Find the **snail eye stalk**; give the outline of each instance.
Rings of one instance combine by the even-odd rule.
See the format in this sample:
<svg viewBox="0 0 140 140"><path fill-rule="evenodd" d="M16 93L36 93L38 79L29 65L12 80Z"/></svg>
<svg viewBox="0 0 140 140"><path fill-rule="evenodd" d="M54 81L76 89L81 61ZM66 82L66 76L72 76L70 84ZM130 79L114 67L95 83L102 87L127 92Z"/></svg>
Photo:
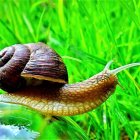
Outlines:
<svg viewBox="0 0 140 140"><path fill-rule="evenodd" d="M113 70L108 69L110 68L110 67L113 62L112 60L108 62L104 69L105 72L106 70L109 71L110 74L112 74L116 75L120 72L129 68L137 66L140 66L140 62L136 63L133 63L122 66Z"/></svg>

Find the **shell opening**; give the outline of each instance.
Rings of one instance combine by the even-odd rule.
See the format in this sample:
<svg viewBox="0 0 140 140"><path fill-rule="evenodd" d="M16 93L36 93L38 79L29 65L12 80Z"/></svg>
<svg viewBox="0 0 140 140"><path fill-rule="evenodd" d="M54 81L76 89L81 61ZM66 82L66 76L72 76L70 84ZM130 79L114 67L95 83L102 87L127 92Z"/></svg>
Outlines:
<svg viewBox="0 0 140 140"><path fill-rule="evenodd" d="M110 70L109 68L113 61L111 61L113 60L109 61L106 65L104 69L104 71L108 70L110 74L114 74L115 75L120 72L126 69L136 66L140 66L140 62L136 63L133 63L122 66L113 70Z"/></svg>

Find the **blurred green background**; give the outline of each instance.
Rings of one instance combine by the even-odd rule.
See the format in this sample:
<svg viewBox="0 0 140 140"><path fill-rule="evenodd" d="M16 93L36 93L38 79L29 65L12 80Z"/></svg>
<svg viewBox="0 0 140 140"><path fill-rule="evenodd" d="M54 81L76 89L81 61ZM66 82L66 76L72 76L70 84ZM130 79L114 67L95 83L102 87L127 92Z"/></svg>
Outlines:
<svg viewBox="0 0 140 140"><path fill-rule="evenodd" d="M118 67L122 65L134 62L140 62L140 0L0 0L0 47L1 49L8 46L19 43L39 42L43 42L47 44L57 51L62 57L67 67L69 78L69 83L80 82L101 71L109 60L114 60L114 63L111 68ZM126 140L130 139L135 140L140 140L140 67L135 67L123 72L118 75L119 82L123 88L118 86L114 94L104 103L96 109L87 113L71 117L47 118L36 112L20 106L12 105L0 104L0 123L23 126L40 133L39 140L47 139L50 140L88 140L92 139L99 140Z"/></svg>

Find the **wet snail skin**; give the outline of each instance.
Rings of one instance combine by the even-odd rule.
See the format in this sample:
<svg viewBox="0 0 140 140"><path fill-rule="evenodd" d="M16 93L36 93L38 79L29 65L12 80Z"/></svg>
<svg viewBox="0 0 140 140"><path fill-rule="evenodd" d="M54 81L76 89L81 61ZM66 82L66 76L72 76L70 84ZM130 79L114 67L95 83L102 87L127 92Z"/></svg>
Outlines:
<svg viewBox="0 0 140 140"><path fill-rule="evenodd" d="M84 113L89 111L97 107L105 101L107 100L110 95L114 92L118 82L116 74L128 68L140 65L140 63L134 63L119 67L113 70L109 70L110 64L111 66L112 61L108 62L103 71L95 75L88 79L81 82L72 84L68 84L68 76L66 67L61 58L55 51L46 45L42 43L30 43L28 44L17 44L6 48L0 51L0 88L8 92L5 94L0 94L0 102L18 104L26 106L41 113L45 115L62 116L69 116Z"/></svg>

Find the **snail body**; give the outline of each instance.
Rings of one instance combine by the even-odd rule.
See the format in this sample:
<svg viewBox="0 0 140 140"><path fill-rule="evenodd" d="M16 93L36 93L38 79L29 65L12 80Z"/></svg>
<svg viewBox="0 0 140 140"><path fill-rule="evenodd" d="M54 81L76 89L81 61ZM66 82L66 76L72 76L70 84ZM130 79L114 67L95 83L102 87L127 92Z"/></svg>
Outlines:
<svg viewBox="0 0 140 140"><path fill-rule="evenodd" d="M29 44L25 44L21 45L19 44L6 48L0 52L0 58L1 56L0 63L0 88L8 92L8 93L0 95L0 102L11 103L16 104L20 104L36 110L45 115L63 116L67 116L74 115L84 113L93 109L100 105L102 103L112 94L116 87L118 82L116 75L119 72L127 68L135 66L140 65L140 63L134 63L123 66L113 70L109 70L109 66L111 65L111 61L107 64L103 71L96 75L84 81L78 83L72 84L68 84L68 77L67 70L60 56L53 50L44 44L42 43L31 43Z"/></svg>

